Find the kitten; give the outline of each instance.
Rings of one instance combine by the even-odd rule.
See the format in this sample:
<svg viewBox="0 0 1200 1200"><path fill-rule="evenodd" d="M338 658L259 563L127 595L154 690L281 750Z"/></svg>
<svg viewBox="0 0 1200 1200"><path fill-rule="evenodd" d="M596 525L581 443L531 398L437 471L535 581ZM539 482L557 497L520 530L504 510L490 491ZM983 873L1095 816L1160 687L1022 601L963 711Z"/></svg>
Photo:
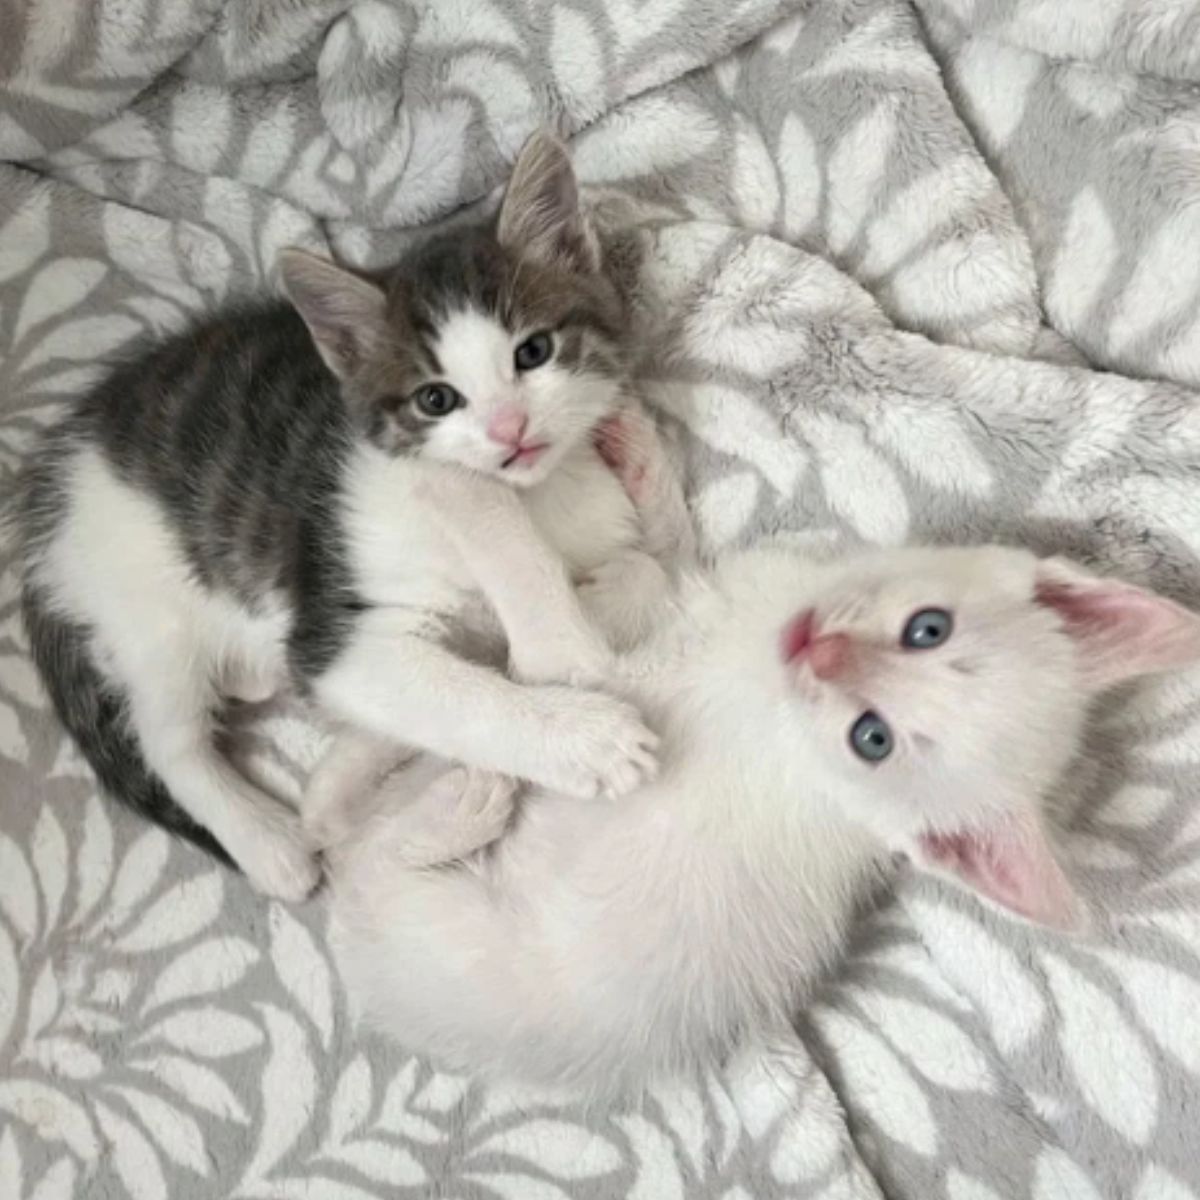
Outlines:
<svg viewBox="0 0 1200 1200"><path fill-rule="evenodd" d="M642 707L661 736L661 774L618 805L579 806L554 790L536 789L517 806L506 780L421 758L370 801L362 824L346 822L329 856L334 948L354 1005L366 1021L453 1068L581 1087L594 1096L635 1089L643 1082L723 1055L739 1038L780 1028L836 954L853 913L897 851L1034 922L1063 931L1082 928L1086 916L1044 833L1042 803L1077 754L1089 699L1115 682L1200 659L1200 617L1144 590L1012 548L877 550L819 565L785 550L744 553L690 577L643 645L616 665L612 683Z"/></svg>
<svg viewBox="0 0 1200 1200"><path fill-rule="evenodd" d="M561 553L575 581L583 583L579 593L584 611L614 649L622 652L639 644L659 618L673 577L696 561L695 542L679 477L672 468L652 418L632 400L617 413L601 422L592 435L596 454L579 455L559 468L547 483L524 494L531 517L553 547ZM372 791L412 754L412 749L349 726L339 733L308 779L301 805L307 837L320 850L343 837L359 796ZM488 506L472 487L462 486L441 495L438 516L450 536L462 540L465 555L479 560L479 549L493 542L479 536L479 518ZM522 579L530 576L513 558L524 547L518 542L502 557L492 556L492 579L486 566L480 572L490 599L502 610L507 602L516 607L509 620L510 626L537 607ZM545 652L555 630L543 623L533 644ZM633 524L609 519L611 508L636 514Z"/></svg>
<svg viewBox="0 0 1200 1200"><path fill-rule="evenodd" d="M404 740L452 758L583 796L628 790L654 771L654 739L631 704L567 684L595 684L610 654L577 603L559 556L537 530L566 536L566 558L587 569L636 541L636 514L591 444L592 429L624 403L628 322L621 296L605 270L565 150L540 134L521 153L494 228L456 231L427 241L378 284L301 251L284 251L279 267L289 301L220 315L161 343L112 373L54 429L32 466L23 505L23 608L34 656L60 717L108 791L151 819L240 867L260 890L299 899L314 887L318 872L294 813L244 779L214 747L215 714L222 696L261 701L290 679L332 715L381 739ZM482 622L493 611L506 636L514 679L460 657L457 644Z"/></svg>

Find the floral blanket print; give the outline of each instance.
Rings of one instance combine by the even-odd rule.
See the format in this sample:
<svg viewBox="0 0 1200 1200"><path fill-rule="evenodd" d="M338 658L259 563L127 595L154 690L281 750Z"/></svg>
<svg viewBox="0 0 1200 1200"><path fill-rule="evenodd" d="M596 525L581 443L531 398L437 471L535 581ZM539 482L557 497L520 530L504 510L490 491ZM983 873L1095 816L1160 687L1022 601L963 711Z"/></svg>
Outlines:
<svg viewBox="0 0 1200 1200"><path fill-rule="evenodd" d="M582 178L639 238L645 388L679 441L695 516L709 548L782 536L812 545L996 538L1072 554L1200 606L1200 99L1199 0L43 0L0 12L0 481L5 503L38 431L133 337L239 294L266 289L276 248L299 242L361 264L384 262L417 228L487 204L530 130L551 123L569 137ZM3 1200L452 1197L473 1200L742 1200L781 1197L874 1200L1198 1200L1200 1186L1200 673L1139 688L1097 713L1086 757L1058 801L1064 858L1097 914L1094 932L1076 941L1032 932L930 882L903 881L857 933L845 964L787 1040L622 1109L584 1112L563 1095L483 1087L352 1032L326 950L321 901L288 909L104 800L51 717L20 628L11 544L0 546L0 1196ZM303 712L284 709L250 732L246 753L278 790L295 793L320 744Z"/></svg>

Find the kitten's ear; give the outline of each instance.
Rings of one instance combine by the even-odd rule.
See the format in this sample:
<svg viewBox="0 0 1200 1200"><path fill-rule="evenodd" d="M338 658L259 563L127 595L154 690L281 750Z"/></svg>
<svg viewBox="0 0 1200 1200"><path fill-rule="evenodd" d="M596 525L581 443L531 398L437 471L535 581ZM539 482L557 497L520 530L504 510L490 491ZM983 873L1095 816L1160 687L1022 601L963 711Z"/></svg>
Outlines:
<svg viewBox="0 0 1200 1200"><path fill-rule="evenodd" d="M578 270L595 271L599 265L599 251L594 233L581 207L578 186L567 150L560 141L545 131L533 133L520 152L504 197L498 219L497 238L501 244L521 254L543 262L564 264Z"/></svg>
<svg viewBox="0 0 1200 1200"><path fill-rule="evenodd" d="M1129 678L1185 666L1200 659L1200 615L1150 591L1122 581L1095 576L1066 560L1051 558L1037 563L1034 599L1052 610L1060 617L1065 630L1079 647L1079 660L1085 685L1095 689L1104 688Z"/></svg>
<svg viewBox="0 0 1200 1200"><path fill-rule="evenodd" d="M307 325L316 347L325 363L339 379L353 375L384 339L386 332L386 299L381 289L356 274L325 259L296 248L287 248L279 252L276 262L284 291Z"/></svg>
<svg viewBox="0 0 1200 1200"><path fill-rule="evenodd" d="M919 834L910 853L924 870L947 877L1028 920L1061 932L1083 932L1088 926L1087 912L1058 862L1037 817L1030 812L989 818L989 823L969 830Z"/></svg>

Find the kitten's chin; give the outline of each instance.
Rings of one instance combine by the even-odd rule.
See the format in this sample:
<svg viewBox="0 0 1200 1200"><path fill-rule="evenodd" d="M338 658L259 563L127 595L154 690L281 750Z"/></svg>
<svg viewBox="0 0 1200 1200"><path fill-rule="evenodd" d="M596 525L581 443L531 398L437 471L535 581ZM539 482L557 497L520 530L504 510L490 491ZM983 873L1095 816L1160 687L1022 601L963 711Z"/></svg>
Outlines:
<svg viewBox="0 0 1200 1200"><path fill-rule="evenodd" d="M512 486L521 489L529 488L543 482L561 462L565 452L557 445L547 444L537 448L537 454L525 454L497 466L492 473Z"/></svg>
<svg viewBox="0 0 1200 1200"><path fill-rule="evenodd" d="M517 460L481 461L465 456L432 456L434 460L465 469L486 477L498 480L516 489L526 489L544 481L561 461L562 455L555 446L549 446L536 455L529 455Z"/></svg>

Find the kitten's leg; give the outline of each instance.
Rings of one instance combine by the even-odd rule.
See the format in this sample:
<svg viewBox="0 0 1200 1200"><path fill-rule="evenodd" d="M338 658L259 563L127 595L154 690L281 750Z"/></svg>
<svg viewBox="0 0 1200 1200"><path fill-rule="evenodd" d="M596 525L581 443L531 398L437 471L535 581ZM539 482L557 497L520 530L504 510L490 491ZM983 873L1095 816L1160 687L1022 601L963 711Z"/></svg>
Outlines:
<svg viewBox="0 0 1200 1200"><path fill-rule="evenodd" d="M247 704L262 704L284 691L289 681L284 646L275 637L264 637L258 622L243 627L240 623L229 631L233 636L223 644L217 662L216 686L223 695Z"/></svg>
<svg viewBox="0 0 1200 1200"><path fill-rule="evenodd" d="M239 773L215 748L210 714L212 698L208 681L181 659L172 670L156 670L152 683L131 688L131 714L148 766L159 775L174 800L195 820L206 827L219 841L256 888L268 894L294 901L305 899L319 882L319 867L305 845L298 817Z"/></svg>
<svg viewBox="0 0 1200 1200"><path fill-rule="evenodd" d="M663 607L670 602L675 587L671 575L694 565L696 558L695 538L682 487L652 419L639 404L633 403L598 426L594 441L601 456L617 476L637 510L643 534L643 549L629 549L593 570L577 590L583 607L616 649L627 651L638 645L663 618Z"/></svg>
<svg viewBox="0 0 1200 1200"><path fill-rule="evenodd" d="M308 779L301 804L302 819L306 836L312 848L319 850L334 846L347 838L379 803L378 791L385 777L402 764L413 753L391 740L386 740L357 729L345 728L338 733Z"/></svg>
<svg viewBox="0 0 1200 1200"><path fill-rule="evenodd" d="M432 510L499 618L508 642L511 669L518 678L533 683L565 682L581 685L595 684L605 679L611 659L608 647L582 611L561 558L542 537L514 488L483 476L455 473L447 482L439 484Z"/></svg>
<svg viewBox="0 0 1200 1200"><path fill-rule="evenodd" d="M535 782L569 795L625 794L654 773L656 739L630 705L607 695L565 687L520 685L412 633L408 615L377 608L361 615L353 642L312 685L317 699L337 717L376 736L421 747L450 760Z"/></svg>
<svg viewBox="0 0 1200 1200"><path fill-rule="evenodd" d="M499 839L509 823L519 788L517 781L495 773L457 767L444 772L415 796L388 795L405 784L403 777L384 785L385 807L381 807L383 836L379 838L379 850L391 867L425 868L461 860ZM377 837L371 829L367 836Z"/></svg>
<svg viewBox="0 0 1200 1200"><path fill-rule="evenodd" d="M285 674L251 668L227 670L222 676L220 691L231 699L248 704L262 704L276 696L284 687L287 681Z"/></svg>
<svg viewBox="0 0 1200 1200"><path fill-rule="evenodd" d="M643 547L649 555L672 570L686 570L695 564L697 557L695 530L679 478L653 419L640 403L633 403L601 423L595 434L596 448L620 480L638 512L643 530Z"/></svg>
<svg viewBox="0 0 1200 1200"><path fill-rule="evenodd" d="M670 602L674 589L673 581L660 562L641 550L631 549L621 553L589 572L588 578L576 588L580 601L589 617L616 651L625 653L642 643L651 631L663 619L665 606Z"/></svg>

